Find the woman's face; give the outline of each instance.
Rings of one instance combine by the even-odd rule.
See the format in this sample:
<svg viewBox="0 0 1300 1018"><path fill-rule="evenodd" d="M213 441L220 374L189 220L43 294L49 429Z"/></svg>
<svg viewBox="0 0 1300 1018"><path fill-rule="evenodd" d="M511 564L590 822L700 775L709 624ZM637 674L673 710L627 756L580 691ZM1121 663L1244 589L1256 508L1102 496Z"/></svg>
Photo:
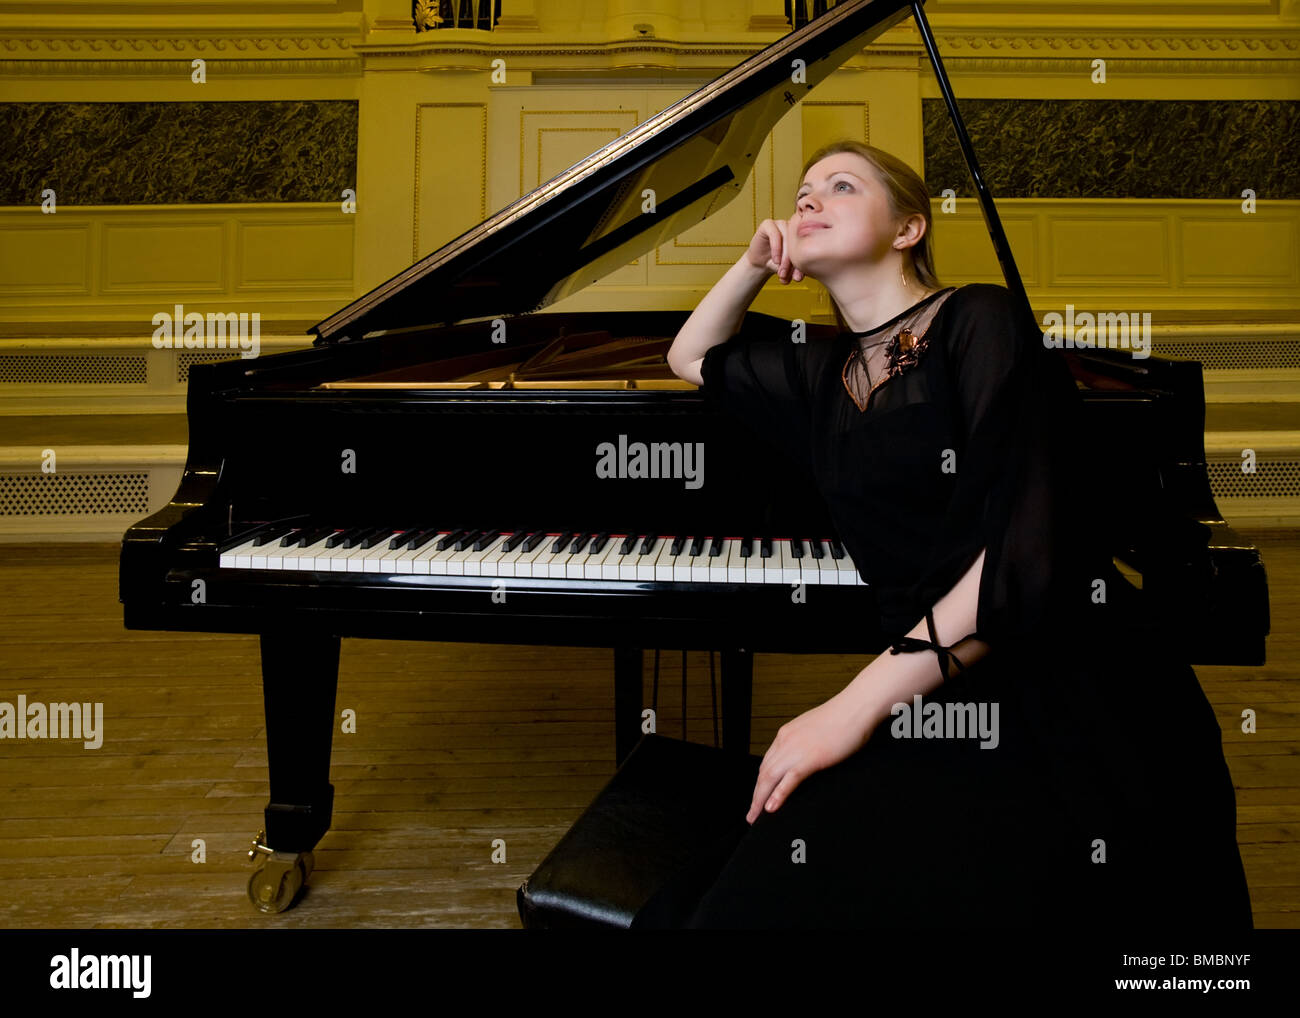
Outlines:
<svg viewBox="0 0 1300 1018"><path fill-rule="evenodd" d="M899 227L890 210L887 192L877 179L869 163L857 153L845 152L829 155L810 168L796 194L796 212L789 222L787 241L791 263L806 276L821 277L851 263L878 262L886 256L899 236Z"/></svg>

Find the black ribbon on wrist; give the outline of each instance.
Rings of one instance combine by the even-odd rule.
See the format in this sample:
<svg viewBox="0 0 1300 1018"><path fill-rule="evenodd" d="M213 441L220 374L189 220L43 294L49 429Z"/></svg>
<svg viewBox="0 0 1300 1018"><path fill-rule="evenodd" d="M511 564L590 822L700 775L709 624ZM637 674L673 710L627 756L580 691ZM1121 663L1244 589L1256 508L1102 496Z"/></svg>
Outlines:
<svg viewBox="0 0 1300 1018"><path fill-rule="evenodd" d="M944 646L938 642L936 626L933 617L932 610L926 610L925 617L930 638L928 641L917 638L905 636L901 638L890 647L890 654L907 653L930 650L935 651L939 659L943 682L948 680L949 658L956 663L959 674L964 671L966 666L952 651L951 646ZM981 638L976 631L956 642L972 638Z"/></svg>

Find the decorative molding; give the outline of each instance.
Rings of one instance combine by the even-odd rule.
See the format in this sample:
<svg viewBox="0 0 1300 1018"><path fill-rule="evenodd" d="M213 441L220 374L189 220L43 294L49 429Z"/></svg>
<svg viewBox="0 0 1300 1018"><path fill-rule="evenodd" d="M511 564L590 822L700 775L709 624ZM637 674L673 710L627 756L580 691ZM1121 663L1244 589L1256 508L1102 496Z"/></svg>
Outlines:
<svg viewBox="0 0 1300 1018"><path fill-rule="evenodd" d="M353 38L344 36L192 36L187 38L121 35L106 37L0 37L0 47L9 52L81 52L102 53L106 51L144 53L207 51L223 52L227 50L266 52L273 49L285 52L295 49L301 52L317 49L350 50L354 45Z"/></svg>
<svg viewBox="0 0 1300 1018"><path fill-rule="evenodd" d="M1235 53L1242 51L1300 52L1300 33L1289 32L1279 35L1242 37L1174 35L1097 35L1085 36L974 34L940 36L940 49L944 54L965 49L1016 50L1081 50L1124 49L1141 52L1180 51L1227 51Z"/></svg>
<svg viewBox="0 0 1300 1018"><path fill-rule="evenodd" d="M1153 76L1194 75L1224 75L1257 76L1263 73L1289 75L1300 74L1300 60L1282 57L1252 60L1226 59L1190 59L1113 56L1094 54L1089 56L1054 59L1037 57L982 57L944 56L945 69L968 74L1003 75L1058 75L1076 77L1091 73L1091 61L1099 57L1106 59L1109 65L1123 67L1129 75L1138 74Z"/></svg>
<svg viewBox="0 0 1300 1018"><path fill-rule="evenodd" d="M193 35L189 36L130 35L125 33L117 36L0 36L0 77L32 76L77 77L190 75L190 61L197 56L207 59L211 73L248 76L299 75L334 76L360 73L362 63L353 48L361 35L276 35L254 36Z"/></svg>

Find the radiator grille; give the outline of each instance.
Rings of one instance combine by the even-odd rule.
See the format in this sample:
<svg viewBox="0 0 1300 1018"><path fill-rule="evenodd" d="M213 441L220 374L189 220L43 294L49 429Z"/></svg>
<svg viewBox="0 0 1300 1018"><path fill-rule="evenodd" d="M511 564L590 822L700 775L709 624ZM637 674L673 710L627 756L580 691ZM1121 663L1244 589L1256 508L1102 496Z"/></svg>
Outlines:
<svg viewBox="0 0 1300 1018"><path fill-rule="evenodd" d="M179 384L187 385L190 366L196 363L208 363L236 359L240 356L238 352L200 352L186 351L178 354L176 361L176 380Z"/></svg>
<svg viewBox="0 0 1300 1018"><path fill-rule="evenodd" d="M1254 473L1243 473L1239 462L1211 462L1207 464L1212 491L1216 498L1300 497L1300 459L1281 460L1257 460Z"/></svg>
<svg viewBox="0 0 1300 1018"><path fill-rule="evenodd" d="M10 354L0 355L0 383L19 384L110 384L147 384L147 355L142 352L123 351L119 353L95 354L62 353Z"/></svg>
<svg viewBox="0 0 1300 1018"><path fill-rule="evenodd" d="M126 472L31 474L0 473L0 517L31 517L77 515L147 514L149 510L149 472Z"/></svg>

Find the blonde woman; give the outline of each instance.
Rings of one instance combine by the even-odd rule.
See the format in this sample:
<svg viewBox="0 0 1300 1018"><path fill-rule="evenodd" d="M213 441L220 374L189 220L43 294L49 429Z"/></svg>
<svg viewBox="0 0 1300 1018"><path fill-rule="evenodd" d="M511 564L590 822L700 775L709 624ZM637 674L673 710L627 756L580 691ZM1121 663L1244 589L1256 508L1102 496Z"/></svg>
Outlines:
<svg viewBox="0 0 1300 1018"><path fill-rule="evenodd" d="M636 924L734 928L1153 927L1251 928L1250 900L1236 840L1234 794L1215 717L1190 666L1131 621L1143 609L1100 548L1078 417L1081 403L1062 353L1046 348L1034 317L1001 285L942 286L933 268L929 191L903 162L880 149L847 140L817 151L805 167L789 221L763 221L746 252L704 298L678 334L667 357L673 370L777 447L809 464L845 547L867 585L889 646L834 697L784 724L765 754L739 844L689 916L647 913ZM833 339L795 343L792 336L736 336L746 309L773 273L784 283L812 277L828 289L843 331ZM958 715L981 725L978 732L955 728Z"/></svg>

